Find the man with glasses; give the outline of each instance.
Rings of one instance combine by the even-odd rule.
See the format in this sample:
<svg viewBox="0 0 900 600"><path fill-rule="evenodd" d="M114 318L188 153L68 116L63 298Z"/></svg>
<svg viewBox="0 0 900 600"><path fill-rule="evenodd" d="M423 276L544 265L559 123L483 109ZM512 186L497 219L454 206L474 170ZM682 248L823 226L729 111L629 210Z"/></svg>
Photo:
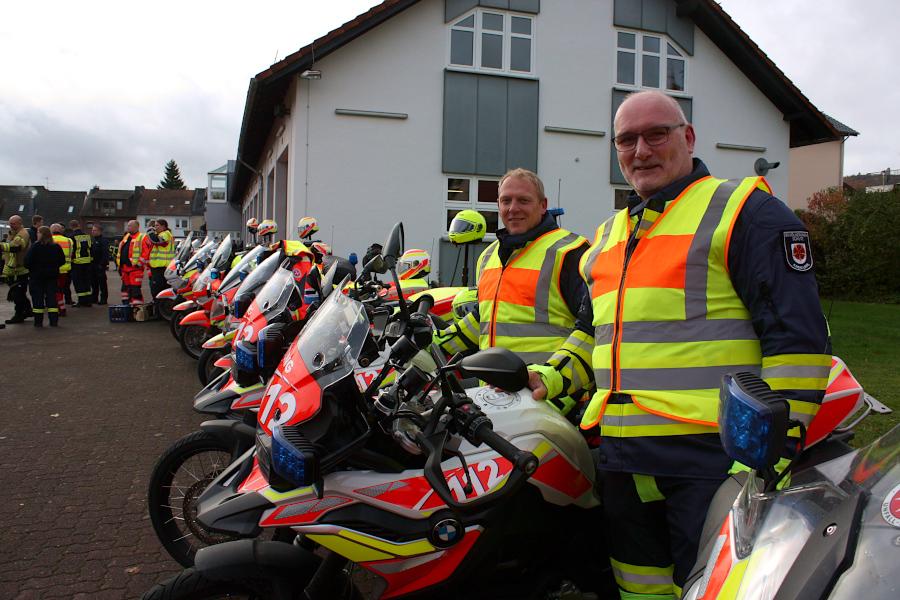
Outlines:
<svg viewBox="0 0 900 600"><path fill-rule="evenodd" d="M600 429L601 440L594 454L602 496L612 567L623 598L677 598L694 564L706 511L717 488L733 467L720 442L717 425L718 390L724 373L754 371L790 401L791 417L808 426L821 401L831 365L830 347L813 274L808 233L792 211L774 196L762 176L727 181L711 176L703 162L692 156L697 135L675 100L659 92L638 92L627 97L616 113L614 145L622 172L634 189L627 207L598 227L595 240L580 262L591 300L578 315L578 327L551 361L564 368L534 367L542 382L532 386L536 398L566 390L568 367L586 359L591 364L596 390L582 417L583 430Z"/></svg>

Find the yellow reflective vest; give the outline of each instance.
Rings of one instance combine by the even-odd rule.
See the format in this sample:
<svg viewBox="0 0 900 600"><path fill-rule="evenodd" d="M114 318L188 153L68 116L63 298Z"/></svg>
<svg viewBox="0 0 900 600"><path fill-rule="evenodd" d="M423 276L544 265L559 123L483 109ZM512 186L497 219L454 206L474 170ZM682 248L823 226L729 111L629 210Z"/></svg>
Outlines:
<svg viewBox="0 0 900 600"><path fill-rule="evenodd" d="M119 244L116 259L117 267L121 265L122 255L122 251L125 245L130 241L129 259L132 266L137 267L140 263L144 238L144 234L140 232L133 234L126 232Z"/></svg>
<svg viewBox="0 0 900 600"><path fill-rule="evenodd" d="M151 248L149 258L149 263L151 268L166 267L175 258L175 247L172 233L168 229L158 234L160 242L158 243L151 242Z"/></svg>
<svg viewBox="0 0 900 600"><path fill-rule="evenodd" d="M65 257L65 262L59 269L60 275L71 272L73 248L74 245L71 239L61 234L53 234L52 237L54 242L58 244L61 248Z"/></svg>
<svg viewBox="0 0 900 600"><path fill-rule="evenodd" d="M91 249L93 240L91 235L83 233L76 233L72 239L74 243L73 260L73 264L88 264L92 262Z"/></svg>
<svg viewBox="0 0 900 600"><path fill-rule="evenodd" d="M575 317L567 306L559 288L560 274L565 257L571 251L587 244L585 238L562 229L554 229L533 240L520 250L515 250L504 266L499 258L499 241L493 242L482 254L477 264L478 297L480 320L479 345L481 349L497 346L516 352L525 362L543 364L568 337L575 325Z"/></svg>

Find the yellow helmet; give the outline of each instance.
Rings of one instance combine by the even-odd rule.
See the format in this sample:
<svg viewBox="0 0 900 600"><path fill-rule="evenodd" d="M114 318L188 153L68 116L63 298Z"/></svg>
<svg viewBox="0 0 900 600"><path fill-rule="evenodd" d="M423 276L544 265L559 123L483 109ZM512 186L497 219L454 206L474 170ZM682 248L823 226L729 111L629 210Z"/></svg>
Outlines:
<svg viewBox="0 0 900 600"><path fill-rule="evenodd" d="M277 223L274 220L270 219L264 219L259 225L256 233L260 236L275 235L278 231Z"/></svg>
<svg viewBox="0 0 900 600"><path fill-rule="evenodd" d="M472 209L466 209L459 212L451 221L448 234L451 243L456 244L462 244L474 242L482 240L486 232L486 222L484 216Z"/></svg>
<svg viewBox="0 0 900 600"><path fill-rule="evenodd" d="M319 231L317 221L314 217L306 216L299 219L297 226L298 235L300 239L306 238Z"/></svg>
<svg viewBox="0 0 900 600"><path fill-rule="evenodd" d="M452 302L452 311L455 319L459 320L475 310L478 306L478 297L477 288L471 288L458 292L455 296Z"/></svg>

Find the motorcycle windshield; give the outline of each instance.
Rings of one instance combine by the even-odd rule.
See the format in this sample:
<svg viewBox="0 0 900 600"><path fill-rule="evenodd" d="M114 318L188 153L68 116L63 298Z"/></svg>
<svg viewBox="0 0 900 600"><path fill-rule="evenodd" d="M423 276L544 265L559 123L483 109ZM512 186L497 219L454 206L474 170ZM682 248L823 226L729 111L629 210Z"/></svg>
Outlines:
<svg viewBox="0 0 900 600"><path fill-rule="evenodd" d="M362 304L341 293L332 293L310 319L297 339L297 351L310 375L317 379L328 374L330 380L335 380L349 373L354 369L369 331L369 322Z"/></svg>
<svg viewBox="0 0 900 600"><path fill-rule="evenodd" d="M214 242L209 242L202 246L188 261L184 266L182 272L186 273L195 270L199 270L201 267L206 265L210 256L214 253L216 247Z"/></svg>
<svg viewBox="0 0 900 600"><path fill-rule="evenodd" d="M256 293L272 276L277 271L282 260L281 252L276 252L264 260L254 269L245 278L238 289L234 299L235 302L245 302L249 304Z"/></svg>
<svg viewBox="0 0 900 600"><path fill-rule="evenodd" d="M255 304L268 323L275 322L280 316L298 308L302 301L291 271L279 267L260 290L255 300Z"/></svg>
<svg viewBox="0 0 900 600"><path fill-rule="evenodd" d="M229 271L222 281L218 291L221 295L231 290L238 288L248 275L259 265L267 249L262 246L257 246L243 255L237 265Z"/></svg>
<svg viewBox="0 0 900 600"><path fill-rule="evenodd" d="M193 239L193 232L189 232L185 238L180 242L175 252L175 261L179 263L183 263L189 259L192 250L191 243Z"/></svg>
<svg viewBox="0 0 900 600"><path fill-rule="evenodd" d="M229 233L219 245L210 261L210 266L220 272L224 272L229 266L231 258L233 246L231 235Z"/></svg>

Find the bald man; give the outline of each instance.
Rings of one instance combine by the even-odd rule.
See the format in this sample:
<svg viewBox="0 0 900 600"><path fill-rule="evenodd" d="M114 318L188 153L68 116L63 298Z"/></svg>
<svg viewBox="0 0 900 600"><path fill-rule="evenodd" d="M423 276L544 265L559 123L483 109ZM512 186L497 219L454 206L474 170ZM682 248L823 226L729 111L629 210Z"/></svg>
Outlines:
<svg viewBox="0 0 900 600"><path fill-rule="evenodd" d="M8 221L10 230L5 241L0 242L0 250L4 263L2 275L10 287L8 298L15 306L15 315L10 319L6 320L6 324L18 324L32 316L31 306L26 293L28 282L28 270L25 266L25 255L31 243L29 233L23 225L22 218L18 215L12 215Z"/></svg>

